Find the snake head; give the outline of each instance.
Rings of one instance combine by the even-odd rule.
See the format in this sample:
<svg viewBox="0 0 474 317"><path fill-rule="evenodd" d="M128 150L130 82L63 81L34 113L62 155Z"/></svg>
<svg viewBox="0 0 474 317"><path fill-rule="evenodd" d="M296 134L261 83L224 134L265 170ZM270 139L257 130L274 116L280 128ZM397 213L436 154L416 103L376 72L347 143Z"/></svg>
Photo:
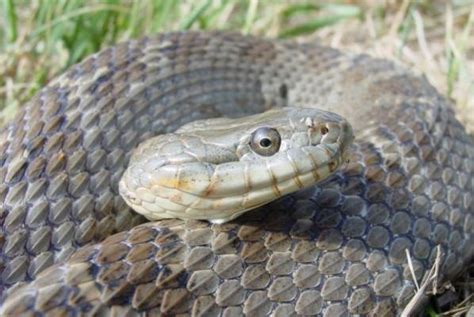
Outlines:
<svg viewBox="0 0 474 317"><path fill-rule="evenodd" d="M130 207L152 220L163 218L200 219L220 223L230 221L247 211L268 203L284 195L318 183L334 173L345 160L347 150L353 139L353 133L350 124L340 116L333 113L311 108L296 108L289 107L273 109L260 114L236 119L224 118L201 120L186 125L174 133L156 136L139 145L132 156L130 163L119 184L119 192Z"/></svg>

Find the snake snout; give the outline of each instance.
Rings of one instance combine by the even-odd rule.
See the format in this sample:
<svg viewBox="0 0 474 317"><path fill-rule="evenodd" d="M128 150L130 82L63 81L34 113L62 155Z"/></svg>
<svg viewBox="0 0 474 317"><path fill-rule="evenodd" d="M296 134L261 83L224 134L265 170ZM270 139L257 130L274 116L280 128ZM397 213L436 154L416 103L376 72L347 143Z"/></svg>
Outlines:
<svg viewBox="0 0 474 317"><path fill-rule="evenodd" d="M148 205L154 205L155 201L155 195L151 191L154 180L153 176L163 168L167 163L166 158L147 155L143 155L143 153L139 153L140 155L134 155L131 160L131 162L119 182L119 193L125 201L131 208L147 217L148 217L149 212L147 208ZM154 207L153 210L155 210L159 207Z"/></svg>

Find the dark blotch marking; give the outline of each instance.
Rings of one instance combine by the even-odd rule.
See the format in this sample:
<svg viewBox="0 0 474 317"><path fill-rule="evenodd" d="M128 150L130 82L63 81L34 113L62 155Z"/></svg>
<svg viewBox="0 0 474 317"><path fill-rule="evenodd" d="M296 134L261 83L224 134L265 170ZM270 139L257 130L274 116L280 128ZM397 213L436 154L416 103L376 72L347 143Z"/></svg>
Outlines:
<svg viewBox="0 0 474 317"><path fill-rule="evenodd" d="M282 84L279 89L279 93L281 98L286 100L288 96L288 88L286 84Z"/></svg>

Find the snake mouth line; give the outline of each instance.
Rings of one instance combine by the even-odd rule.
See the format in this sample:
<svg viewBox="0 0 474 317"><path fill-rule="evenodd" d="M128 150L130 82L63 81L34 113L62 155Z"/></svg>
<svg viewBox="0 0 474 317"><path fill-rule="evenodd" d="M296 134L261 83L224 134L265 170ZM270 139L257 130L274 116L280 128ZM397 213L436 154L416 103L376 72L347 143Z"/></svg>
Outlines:
<svg viewBox="0 0 474 317"><path fill-rule="evenodd" d="M287 151L286 162L271 166L270 160L264 161L260 164L249 164L249 162L243 162L245 167L244 179L239 186L242 190L234 194L224 191L219 192L218 187L212 188L219 177L211 177L204 190L198 191L193 191L188 188L180 188L177 181L163 181L158 179L150 188L142 187L131 189L125 181L126 176L121 180L119 189L127 204L135 210L151 220L163 218L179 218L202 219L220 223L234 219L245 212L266 204L284 195L315 184L330 176L343 160L344 152L338 143L334 144L321 144L314 147L301 149L293 156L300 157L302 153L306 156L305 163L295 160ZM260 180L256 182L251 180L251 175L259 174L266 174L265 180ZM213 168L215 176L218 169Z"/></svg>

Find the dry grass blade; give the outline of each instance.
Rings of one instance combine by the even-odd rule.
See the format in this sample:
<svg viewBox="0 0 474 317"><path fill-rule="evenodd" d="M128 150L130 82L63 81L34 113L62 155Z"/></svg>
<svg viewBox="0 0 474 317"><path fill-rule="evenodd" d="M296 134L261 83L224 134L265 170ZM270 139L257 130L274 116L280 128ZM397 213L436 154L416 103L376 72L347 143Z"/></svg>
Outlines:
<svg viewBox="0 0 474 317"><path fill-rule="evenodd" d="M437 295L437 290L436 286L433 282L438 278L439 267L441 263L442 254L440 245L437 245L436 258L430 270L424 277L421 285L419 288L415 277L416 275L414 271L411 259L411 255L407 249L407 260L409 264L409 268L414 281L415 285L417 285L417 291L413 297L409 302L400 316L405 317L413 316L418 309L420 305L423 301L423 298L428 295L428 288L432 285L432 293Z"/></svg>
<svg viewBox="0 0 474 317"><path fill-rule="evenodd" d="M440 316L461 316L465 314L470 310L471 306L471 300L474 299L474 294L471 294L465 299L457 305L452 309L446 312L440 314Z"/></svg>
<svg viewBox="0 0 474 317"><path fill-rule="evenodd" d="M433 56L427 44L427 42L424 29L423 20L420 14L417 10L413 10L412 14L415 22L416 29L416 33L419 46L428 63L430 67L438 67L435 64Z"/></svg>
<svg viewBox="0 0 474 317"><path fill-rule="evenodd" d="M413 264L410 253L408 249L406 249L406 255L408 264L412 278L417 290L421 289L420 288L418 282L416 278L415 270L414 269Z"/></svg>

